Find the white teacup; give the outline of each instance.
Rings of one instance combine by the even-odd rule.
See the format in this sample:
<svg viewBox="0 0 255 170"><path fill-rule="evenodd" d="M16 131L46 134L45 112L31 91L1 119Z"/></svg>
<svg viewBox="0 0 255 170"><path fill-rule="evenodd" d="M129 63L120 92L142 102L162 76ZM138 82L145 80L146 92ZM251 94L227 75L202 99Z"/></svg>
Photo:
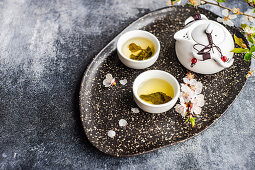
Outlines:
<svg viewBox="0 0 255 170"><path fill-rule="evenodd" d="M128 67L135 69L143 69L149 67L155 63L158 58L160 50L160 44L157 38L152 34L146 31L138 30L133 30L135 31L130 31L123 34L119 39L117 43L117 50L118 56L122 63ZM129 40L136 37L140 37L145 38L151 41L155 46L155 52L149 59L143 60L140 61L131 59L123 54L122 49L123 45Z"/></svg>
<svg viewBox="0 0 255 170"><path fill-rule="evenodd" d="M165 112L171 109L176 103L180 94L180 86L178 82L175 77L168 73L164 71L158 70L150 70L142 73L136 78L133 84L133 93L134 99L137 105L143 110L150 113L160 113ZM141 84L146 81L150 79L161 79L166 81L172 86L174 91L174 95L172 99L168 102L163 104L154 105L156 104L150 104L144 101L140 98L138 94L138 90Z"/></svg>

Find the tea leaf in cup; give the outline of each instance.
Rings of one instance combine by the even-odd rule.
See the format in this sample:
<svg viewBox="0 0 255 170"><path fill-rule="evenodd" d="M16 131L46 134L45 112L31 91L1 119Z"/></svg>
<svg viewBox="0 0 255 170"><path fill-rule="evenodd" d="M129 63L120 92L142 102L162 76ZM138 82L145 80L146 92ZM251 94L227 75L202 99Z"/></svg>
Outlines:
<svg viewBox="0 0 255 170"><path fill-rule="evenodd" d="M128 44L130 45L128 46L130 51L132 52L136 52L142 49L142 48L134 43L130 43L132 44Z"/></svg>
<svg viewBox="0 0 255 170"><path fill-rule="evenodd" d="M140 98L143 100L147 102L151 102L153 104L163 104L168 102L172 99L171 97L166 95L165 93L161 92L155 92L157 93L153 93L146 95L140 95Z"/></svg>

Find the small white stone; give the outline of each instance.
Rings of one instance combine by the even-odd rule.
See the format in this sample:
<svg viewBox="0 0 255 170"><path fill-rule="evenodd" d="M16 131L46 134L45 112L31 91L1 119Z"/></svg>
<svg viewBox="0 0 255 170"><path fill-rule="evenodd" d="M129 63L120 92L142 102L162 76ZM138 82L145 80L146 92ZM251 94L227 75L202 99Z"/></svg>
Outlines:
<svg viewBox="0 0 255 170"><path fill-rule="evenodd" d="M126 85L127 81L127 79L124 79L119 81L121 83L119 84Z"/></svg>
<svg viewBox="0 0 255 170"><path fill-rule="evenodd" d="M134 113L139 113L139 109L137 108L131 108L131 111Z"/></svg>
<svg viewBox="0 0 255 170"><path fill-rule="evenodd" d="M120 119L119 122L119 126L123 127L127 125L128 124L126 120L124 119Z"/></svg>
<svg viewBox="0 0 255 170"><path fill-rule="evenodd" d="M8 156L6 155L8 154L4 153L3 152L2 157L6 158Z"/></svg>
<svg viewBox="0 0 255 170"><path fill-rule="evenodd" d="M112 130L110 130L108 131L108 135L110 138L114 138L116 134L116 132Z"/></svg>

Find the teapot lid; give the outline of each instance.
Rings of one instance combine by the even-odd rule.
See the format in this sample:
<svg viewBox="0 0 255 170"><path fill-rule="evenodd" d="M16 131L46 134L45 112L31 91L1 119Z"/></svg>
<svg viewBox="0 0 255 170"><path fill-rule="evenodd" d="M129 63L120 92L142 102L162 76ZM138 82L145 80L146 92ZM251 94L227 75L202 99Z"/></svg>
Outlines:
<svg viewBox="0 0 255 170"><path fill-rule="evenodd" d="M206 23L197 25L192 31L191 35L193 40L198 43L200 44L207 45L209 42L206 33L211 33L212 38L214 43L217 44L219 44L225 40L225 33L223 29L217 24L213 23L208 23L208 22Z"/></svg>

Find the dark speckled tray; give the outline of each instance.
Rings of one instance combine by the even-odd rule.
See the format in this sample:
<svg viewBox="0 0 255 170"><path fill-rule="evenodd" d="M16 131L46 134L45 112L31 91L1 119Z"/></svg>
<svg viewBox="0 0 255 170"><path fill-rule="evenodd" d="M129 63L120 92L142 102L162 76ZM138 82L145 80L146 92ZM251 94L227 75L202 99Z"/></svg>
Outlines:
<svg viewBox="0 0 255 170"><path fill-rule="evenodd" d="M242 55L234 55L235 62L230 68L213 75L203 75L195 74L195 78L203 83L206 103L201 117L196 119L196 126L193 128L177 113L172 109L166 113L158 114L152 114L146 113L140 110L140 113L131 113L131 107L137 107L133 99L132 92L132 84L135 78L141 73L146 70L158 69L166 71L176 77L179 83L188 71L179 63L175 53L175 41L173 38L174 33L184 27L184 22L186 18L198 12L205 14L209 19L216 20L217 16L213 13L204 9L196 9L189 7L184 7L176 6L158 10L150 13L139 19L130 25L109 43L94 59L87 69L83 78L80 91L80 104L81 118L87 137L92 144L101 151L108 154L116 156L128 156L142 154L165 146L172 145L190 138L200 133L211 125L228 109L240 92L246 81L245 77L250 67L250 62L245 62ZM154 65L144 70L136 70L128 68L119 61L116 51L116 43L120 35L130 30L139 29L146 30L157 36L161 44L161 50L159 58ZM113 87L109 88L104 87L102 83L107 73L111 73L117 80L117 85ZM227 27L228 30L239 37L244 37L236 28ZM120 127L118 123L120 119L125 119L129 124L125 127ZM108 130L113 130L117 133L114 138L110 138L107 134ZM121 85L118 81L125 78L129 81L125 86Z"/></svg>

